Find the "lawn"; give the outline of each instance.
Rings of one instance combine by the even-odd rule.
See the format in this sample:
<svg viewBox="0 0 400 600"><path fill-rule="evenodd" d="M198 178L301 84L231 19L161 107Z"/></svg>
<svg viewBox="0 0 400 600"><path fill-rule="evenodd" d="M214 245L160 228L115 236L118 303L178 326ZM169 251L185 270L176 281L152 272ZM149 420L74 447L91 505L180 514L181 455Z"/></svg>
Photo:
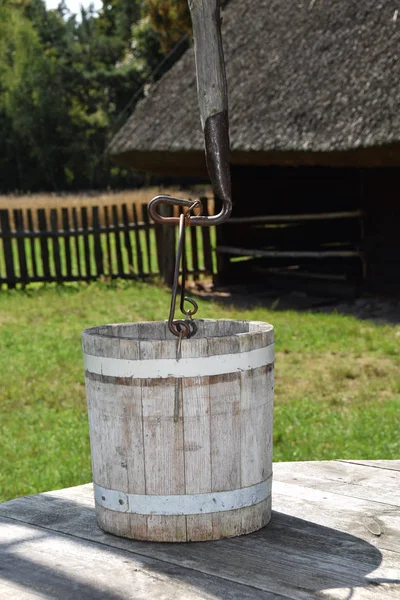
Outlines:
<svg viewBox="0 0 400 600"><path fill-rule="evenodd" d="M24 291L2 291L0 295L0 367L2 378L0 397L1 428L0 433L0 501L22 495L84 483L91 479L89 446L80 339L81 332L85 327L112 322L165 319L168 311L169 293L160 286L134 282L99 283L87 285L33 287ZM201 317L254 319L272 322L276 330L276 400L274 431L274 461L336 459L398 459L400 452L398 417L400 406L400 326L378 326L346 316L273 311L262 307L247 311L203 301L199 301Z"/></svg>

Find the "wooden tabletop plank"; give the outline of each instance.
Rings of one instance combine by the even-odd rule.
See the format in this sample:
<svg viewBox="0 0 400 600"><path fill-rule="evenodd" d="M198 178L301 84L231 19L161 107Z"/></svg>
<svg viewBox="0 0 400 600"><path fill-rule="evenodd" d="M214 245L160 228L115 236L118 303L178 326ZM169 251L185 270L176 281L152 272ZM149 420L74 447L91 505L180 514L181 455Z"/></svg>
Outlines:
<svg viewBox="0 0 400 600"><path fill-rule="evenodd" d="M399 510L397 506L336 492L336 485L356 486L354 468L344 463L342 475L340 461L331 468L323 463L296 463L289 468L284 463L274 464L273 506L274 510L272 523L261 531L248 536L208 543L186 544L156 544L131 541L106 534L98 528L95 520L91 486L87 485L16 500L0 505L0 514L50 530L128 552L132 555L157 560L198 573L250 587L267 598L283 597L302 600L306 598L345 598L345 588L353 588L352 600L361 599L399 598L400 589ZM358 467L357 481L365 484L365 488L372 487L367 477L375 477L375 468ZM331 491L313 488L320 473L325 472L320 485L325 486L327 476L331 477ZM292 470L296 473L297 483L286 483L287 478L293 478ZM361 476L360 469L366 472L365 479Z"/></svg>
<svg viewBox="0 0 400 600"><path fill-rule="evenodd" d="M351 497L374 501L395 506L400 506L400 471L380 468L366 469L364 465L349 462L333 461L323 461L319 462L291 462L275 464L274 469L274 478L280 482L297 484L305 487Z"/></svg>
<svg viewBox="0 0 400 600"><path fill-rule="evenodd" d="M7 599L30 600L42 600L47 597L41 593L37 593L30 589L29 590L29 585L24 585L4 580L2 581L0 577L0 599Z"/></svg>
<svg viewBox="0 0 400 600"><path fill-rule="evenodd" d="M0 546L0 599L32 600L37 598L83 600L148 600L154 598L158 600L215 600L223 598L234 600L262 600L266 598L264 592L217 577L206 577L195 570L178 567L173 564L138 555L106 545L90 542L68 535L47 531L41 528L16 522L10 519L0 518L1 541ZM271 600L282 600L282 596L268 595Z"/></svg>
<svg viewBox="0 0 400 600"><path fill-rule="evenodd" d="M306 518L316 524L329 527L335 530L347 532L371 544L378 546L380 550L385 549L400 553L400 511L398 507L329 492L317 490L299 485L275 482L275 497L279 496L279 510L283 512Z"/></svg>
<svg viewBox="0 0 400 600"><path fill-rule="evenodd" d="M157 574L172 573L172 577L190 584L181 594L178 585L173 595L162 578L163 589L170 594L160 597L193 600L199 598L255 598L287 598L304 600L325 594L326 598L342 598L342 589L351 587L355 589L355 598L377 600L398 597L398 592L389 582L380 589L372 583L368 586L363 574L372 570L379 560L364 554L362 566L354 558L343 572L343 568L348 561L345 557L340 563L333 557L327 555L321 540L309 531L307 538L294 536L295 544L293 549L284 533L289 524L285 521L278 524L273 537L273 544L278 547L275 553L273 545L269 548L270 560L257 555L260 544L248 538L245 547L240 547L231 540L219 545L211 555L215 563L214 588L210 584L207 595L201 582L205 572L197 569L196 564L186 569L175 566L176 561L158 561L131 551L127 542L128 550L124 551L106 544L93 544L94 550L86 540L47 531L7 519L0 519L1 536L4 540L7 525L13 525L12 540L21 550L21 558L10 550L1 558L2 576L17 580L18 584L26 583L37 591L45 586L50 598L69 597L55 594L54 589L61 590L65 593L69 585L77 586L82 576L86 586L78 587L78 598L104 597L97 594L98 589L92 590L93 582L101 586L111 582L113 591L120 590L119 584L114 581L108 567L112 568L129 588L122 587L120 598L130 598L122 591L141 589L140 578L133 580L124 573L125 563L135 571L150 560L152 571ZM389 581L395 577L395 566L391 574L387 570L375 571L372 581L379 580ZM251 585L237 587L232 582L232 578L244 578L244 570L249 570ZM340 536L333 540L340 550L343 540ZM191 586L200 587L203 595L197 596ZM198 544L207 554L209 544ZM148 585L144 584L148 597L153 597ZM70 583L63 584L60 571ZM301 549L302 544L309 544L312 548ZM282 593L273 593L270 589L280 589ZM241 561L245 563L239 571L238 565ZM365 551L359 547L358 552L360 556ZM392 561L391 556L385 556L388 562ZM369 567L365 567L365 560L370 562ZM111 600L116 596L104 595ZM147 597L137 594L135 598ZM193 563L189 555L188 564ZM206 580L210 581L208 570Z"/></svg>
<svg viewBox="0 0 400 600"><path fill-rule="evenodd" d="M385 469L400 471L400 460L367 460L350 460L346 461L339 461L344 462L350 463L357 464L370 467Z"/></svg>

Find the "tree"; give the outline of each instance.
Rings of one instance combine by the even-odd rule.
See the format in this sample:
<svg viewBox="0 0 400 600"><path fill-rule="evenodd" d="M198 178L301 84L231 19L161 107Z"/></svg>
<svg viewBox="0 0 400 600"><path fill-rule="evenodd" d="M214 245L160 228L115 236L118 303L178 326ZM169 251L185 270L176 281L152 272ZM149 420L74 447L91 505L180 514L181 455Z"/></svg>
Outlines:
<svg viewBox="0 0 400 600"><path fill-rule="evenodd" d="M131 58L145 78L154 81L161 77L182 55L187 49L190 43L191 23L187 0L149 0L142 3L141 20L133 27L132 50Z"/></svg>
<svg viewBox="0 0 400 600"><path fill-rule="evenodd" d="M143 14L148 17L150 26L159 36L161 50L165 53L169 52L182 37L184 35L191 32L191 26L190 13L187 0L147 0L143 5Z"/></svg>
<svg viewBox="0 0 400 600"><path fill-rule="evenodd" d="M140 2L136 2L131 0L102 0L103 5L98 18L97 23L98 30L104 35L109 36L115 36L121 40L126 47L129 47L132 39L132 25L141 19L141 9Z"/></svg>
<svg viewBox="0 0 400 600"><path fill-rule="evenodd" d="M70 13L62 0L56 10L48 10L43 0L0 0L0 169L2 190L72 189L134 183L140 181L136 175L111 166L106 156L107 142L129 115L127 108L132 109L141 96L144 83L158 78L178 59L188 45L190 22L186 0L104 0L99 15L90 9L81 11L80 19Z"/></svg>
<svg viewBox="0 0 400 600"><path fill-rule="evenodd" d="M17 4L3 3L0 8L0 130L3 134L2 140L0 166L9 171L4 183L5 189L19 189L85 187L111 185L113 178L121 179L121 172L104 159L104 152L116 118L133 93L141 88L144 80L133 64L121 64L131 43L117 32L122 19L114 15L117 25L106 28L103 21L90 11L82 11L80 23L73 15L68 16L62 3L56 11L48 11L42 0L27 0ZM128 3L123 6L126 12Z"/></svg>
<svg viewBox="0 0 400 600"><path fill-rule="evenodd" d="M21 10L13 8L9 9L3 7L0 34L1 43L0 50L0 60L1 86L0 105L3 116L3 127L6 121L10 132L8 142L13 147L16 158L20 154L23 147L31 159L38 164L48 184L56 188L60 141L58 135L60 123L65 115L65 106L58 92L55 58L45 53L38 34L30 20L26 18Z"/></svg>

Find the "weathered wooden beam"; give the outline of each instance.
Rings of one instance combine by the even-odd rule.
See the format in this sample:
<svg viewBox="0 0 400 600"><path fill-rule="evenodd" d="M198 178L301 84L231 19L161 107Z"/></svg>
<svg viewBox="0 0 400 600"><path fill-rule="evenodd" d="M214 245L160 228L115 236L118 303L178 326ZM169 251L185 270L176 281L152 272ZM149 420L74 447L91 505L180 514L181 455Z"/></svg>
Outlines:
<svg viewBox="0 0 400 600"><path fill-rule="evenodd" d="M221 33L220 0L189 0L189 5L193 27L198 96L201 123L204 134L206 159L207 167L215 197L220 199L222 203L222 208L219 214L205 219L200 216L192 217L192 225L217 225L228 219L232 211L230 168L229 163L229 129L227 85Z"/></svg>
<svg viewBox="0 0 400 600"><path fill-rule="evenodd" d="M264 224L271 223L304 221L325 220L360 218L364 216L363 211L359 210L355 211L348 211L338 212L322 213L275 215L255 216L231 218L229 221L230 224L237 224L256 223Z"/></svg>
<svg viewBox="0 0 400 600"><path fill-rule="evenodd" d="M207 118L227 110L228 106L227 89L222 42L220 27L220 0L189 0L189 5L193 28L199 107L203 131Z"/></svg>
<svg viewBox="0 0 400 600"><path fill-rule="evenodd" d="M354 250L338 251L333 250L327 251L285 251L269 250L247 249L224 246L218 246L215 252L222 254L227 254L237 256L275 257L290 258L314 258L318 259L329 258L338 258L361 257L363 255L361 251Z"/></svg>

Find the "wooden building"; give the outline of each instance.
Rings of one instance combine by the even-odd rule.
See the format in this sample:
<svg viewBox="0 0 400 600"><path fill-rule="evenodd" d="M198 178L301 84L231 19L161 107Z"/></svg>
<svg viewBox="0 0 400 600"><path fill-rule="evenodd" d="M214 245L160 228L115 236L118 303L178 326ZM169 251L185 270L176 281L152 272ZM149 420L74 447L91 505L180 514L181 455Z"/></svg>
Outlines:
<svg viewBox="0 0 400 600"><path fill-rule="evenodd" d="M231 221L217 232L222 281L264 274L334 282L362 284L366 289L400 289L400 200L400 5L392 0L294 0L290 2L279 0L229 0L223 14L223 31L230 105L231 156L234 208ZM117 163L156 173L201 182L207 179L198 111L193 50L188 50L176 65L153 87L112 141L111 154Z"/></svg>

